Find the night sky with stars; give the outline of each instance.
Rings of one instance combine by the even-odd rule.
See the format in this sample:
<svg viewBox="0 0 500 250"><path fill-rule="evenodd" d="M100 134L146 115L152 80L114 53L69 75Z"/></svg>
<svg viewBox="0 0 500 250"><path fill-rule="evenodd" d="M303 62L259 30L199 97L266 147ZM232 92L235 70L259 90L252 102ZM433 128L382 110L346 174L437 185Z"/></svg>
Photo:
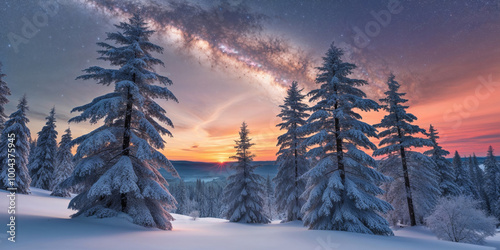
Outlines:
<svg viewBox="0 0 500 250"><path fill-rule="evenodd" d="M110 67L105 62L99 61L96 42L104 41L107 32L117 31L113 25L126 20L134 13L140 13L157 33L153 37L154 42L165 48L164 53L156 56L164 61L166 66L156 70L173 81L172 91L180 103L161 102L175 126L163 152L170 160L225 161L234 153L233 144L242 121L246 121L254 139L256 160L275 160L276 137L282 133L275 126L279 121L277 115L287 87L295 79L307 92L314 87L315 68L332 42L345 51L345 60L357 64L354 76L368 81L370 85L364 89L371 99L379 100L386 88L385 81L392 71L409 98L409 111L419 117L417 124L424 128L434 125L440 133L442 146L449 151L457 150L464 156L473 154L484 156L489 145L500 151L500 0L480 1L420 1L370 0L302 1L293 0L229 1L191 1L175 2L163 0L53 0L27 1L8 0L0 2L0 58L5 79L13 93L6 108L7 113L13 112L19 98L26 93L30 105L29 126L34 136L41 129L51 108L56 107L58 132L71 127L76 137L96 128L87 123L68 124L71 109L111 90L91 81L74 80L85 68L95 65ZM371 124L378 123L385 113L381 111L363 114L364 119Z"/></svg>

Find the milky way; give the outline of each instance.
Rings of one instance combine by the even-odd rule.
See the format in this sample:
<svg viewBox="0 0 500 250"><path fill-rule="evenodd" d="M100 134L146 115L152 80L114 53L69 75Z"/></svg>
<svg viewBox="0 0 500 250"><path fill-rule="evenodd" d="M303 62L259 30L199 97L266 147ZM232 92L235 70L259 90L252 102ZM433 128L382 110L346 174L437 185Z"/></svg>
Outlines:
<svg viewBox="0 0 500 250"><path fill-rule="evenodd" d="M250 11L248 7L242 3L232 4L225 2L206 8L196 4L185 2L169 2L162 4L150 1L88 0L83 2L87 7L100 10L106 14L121 18L128 17L133 13L140 13L155 30L166 36L169 40L174 42L177 48L188 52L202 54L208 59L213 66L223 69L229 67L236 69L243 75L249 75L255 78L271 92L277 92L276 98L281 99L284 90L294 79L305 85L310 85L313 81L314 70L312 57L285 39L265 33L263 29L263 23L268 17L264 15Z"/></svg>

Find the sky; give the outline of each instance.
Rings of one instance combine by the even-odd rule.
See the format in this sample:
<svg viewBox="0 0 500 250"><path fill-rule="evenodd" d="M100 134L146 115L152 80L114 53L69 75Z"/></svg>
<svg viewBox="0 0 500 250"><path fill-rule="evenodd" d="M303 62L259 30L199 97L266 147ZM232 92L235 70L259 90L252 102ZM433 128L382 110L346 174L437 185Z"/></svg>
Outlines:
<svg viewBox="0 0 500 250"><path fill-rule="evenodd" d="M255 147L256 160L275 160L277 136L284 132L277 128L279 108L287 88L293 80L297 80L306 93L315 87L314 78L322 57L332 42L345 51L344 59L359 66L351 76L369 81L369 85L363 88L370 98L377 100L384 96L388 74L394 73L409 101L409 111L419 118L416 123L426 129L432 123L441 135L440 144L450 152L457 150L463 156L473 154L484 156L489 145L500 150L500 0L480 1L422 1L368 0L308 1L286 0L258 1L188 1L176 2L161 0L57 0L25 1L8 0L0 2L0 61L12 94L6 108L7 113L13 112L19 98L26 93L30 105L29 126L34 136L40 131L51 108L56 107L58 131L61 135L69 125L77 137L96 128L88 123L68 124L68 120L77 114L70 112L72 108L88 103L94 98L112 90L90 81L75 80L85 68L96 65L110 67L98 59L96 42L104 41L107 32L117 31L113 25L126 20L134 13L140 13L157 33L151 39L165 49L163 54L155 55L166 63L156 71L169 77L174 83L170 88L180 102L161 102L175 126L163 152L171 160L223 162L234 154L234 145L241 122L247 121ZM377 124L386 113L380 112L363 113L363 119L370 124Z"/></svg>

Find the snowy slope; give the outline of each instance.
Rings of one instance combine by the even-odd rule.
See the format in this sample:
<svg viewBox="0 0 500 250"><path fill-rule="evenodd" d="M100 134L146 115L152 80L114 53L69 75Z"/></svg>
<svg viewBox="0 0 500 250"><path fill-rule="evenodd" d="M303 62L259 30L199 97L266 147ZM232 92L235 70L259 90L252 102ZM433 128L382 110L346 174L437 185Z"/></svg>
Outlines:
<svg viewBox="0 0 500 250"><path fill-rule="evenodd" d="M32 188L32 195L18 195L17 226L17 243L12 243L7 240L5 232L0 234L0 249L183 249L303 249L320 250L343 249L494 249L486 247L440 241L425 228L419 227L395 231L396 237L372 236L345 232L323 231L315 231L304 229L300 223L290 223L282 224L276 223L265 225L251 225L231 223L221 219L203 218L193 221L189 217L181 215L173 215L177 219L173 223L174 231L165 231L144 228L130 223L126 217L105 219L87 218L69 219L73 211L66 209L69 199L64 198L50 197L48 192ZM2 191L0 198L0 221L4 226L7 221L7 202L6 193ZM500 235L486 240L490 246L500 246Z"/></svg>

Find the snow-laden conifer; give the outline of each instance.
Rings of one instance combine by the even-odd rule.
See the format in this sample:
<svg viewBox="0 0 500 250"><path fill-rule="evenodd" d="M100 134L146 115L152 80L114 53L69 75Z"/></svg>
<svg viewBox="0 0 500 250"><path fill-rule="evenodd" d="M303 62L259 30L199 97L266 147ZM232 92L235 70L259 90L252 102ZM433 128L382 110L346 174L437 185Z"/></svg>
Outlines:
<svg viewBox="0 0 500 250"><path fill-rule="evenodd" d="M474 182L476 186L481 187L482 190L482 186L484 183L484 173L482 169L481 169L477 158L474 152L472 156L472 161L474 172L473 182Z"/></svg>
<svg viewBox="0 0 500 250"><path fill-rule="evenodd" d="M359 111L367 111L376 110L380 107L375 101L366 98L366 94L359 88L367 84L365 80L353 79L348 77L357 66L342 61L343 52L332 44L323 60L323 64L318 68L319 72L316 81L319 85L318 89L313 90L309 93L310 101L316 103L311 109L312 113L301 131L310 136L305 139L304 143L309 149L306 156L313 158L315 165L303 175L307 180L306 190L301 197L307 200L302 208L304 225L310 229L333 230L382 235L393 235L387 222L379 213L385 213L392 209L390 204L376 197L384 192L376 185L391 179L376 171L376 161L362 150L373 150L377 148L367 137L377 137L374 127L362 121Z"/></svg>
<svg viewBox="0 0 500 250"><path fill-rule="evenodd" d="M436 165L436 169L441 196L456 196L460 194L460 191L458 187L455 182L455 175L452 163L445 158L445 156L450 155L449 151L445 150L441 147L437 141L440 138L436 129L430 124L429 133L429 138L432 143L432 148L423 154L430 156Z"/></svg>
<svg viewBox="0 0 500 250"><path fill-rule="evenodd" d="M199 213L199 217L207 217L208 205L208 201L206 196L205 183L205 182L200 179L197 179L196 181L194 197L194 201L195 201L197 206L196 209Z"/></svg>
<svg viewBox="0 0 500 250"><path fill-rule="evenodd" d="M227 184L224 191L224 202L227 206L225 213L225 217L231 222L254 223L270 223L269 219L265 217L263 210L264 201L262 197L264 193L262 185L264 179L260 175L253 173L256 166L252 163L254 156L250 151L250 147L254 145L251 141L247 124L243 121L239 135L239 140L236 140L236 155L230 158L237 160L231 167L234 171L227 179Z"/></svg>
<svg viewBox="0 0 500 250"><path fill-rule="evenodd" d="M38 140L30 138L30 149L29 153L28 160L29 163L34 162L36 146L36 141ZM29 172L30 171L31 171L30 167L32 167L32 164L28 164L27 168Z"/></svg>
<svg viewBox="0 0 500 250"><path fill-rule="evenodd" d="M215 185L208 185L207 192L207 213L206 217L211 217L216 218L219 214L219 210L218 201L219 199L218 194L218 190L213 186Z"/></svg>
<svg viewBox="0 0 500 250"><path fill-rule="evenodd" d="M272 221L277 216L277 212L275 204L276 202L273 183L271 180L270 176L268 175L265 182L264 204L264 213L267 218Z"/></svg>
<svg viewBox="0 0 500 250"><path fill-rule="evenodd" d="M455 181L460 190L461 194L465 196L468 196L475 197L475 190L469 174L468 166L467 165L469 164L463 164L462 160L458 152L456 150L454 156L453 160L453 164L455 172Z"/></svg>
<svg viewBox="0 0 500 250"><path fill-rule="evenodd" d="M10 101L6 97L12 94L11 93L10 90L3 78L6 76L2 71L2 65L0 62L0 134L4 128L4 124L7 118L7 115L5 114L5 110L4 106Z"/></svg>
<svg viewBox="0 0 500 250"><path fill-rule="evenodd" d="M54 190L51 194L52 196L67 197L71 196L69 188L63 188L60 184L69 177L72 173L74 169L73 157L72 150L72 137L70 128L68 128L62 136L57 152L56 157L56 165L54 173L55 176L53 182Z"/></svg>
<svg viewBox="0 0 500 250"><path fill-rule="evenodd" d="M468 158L466 158L466 167L470 181L471 181L471 187L473 191L473 197L476 201L480 202L481 201L480 190L478 185L477 184L477 177L476 170L473 159L471 155L470 154Z"/></svg>
<svg viewBox="0 0 500 250"><path fill-rule="evenodd" d="M16 193L25 194L29 194L31 179L27 168L28 162L28 156L30 149L30 143L29 143L31 136L29 128L26 126L29 121L25 113L29 110L27 103L26 96L22 96L15 112L10 115L0 136L0 188L4 190L8 188L16 188ZM15 171L15 177L12 182L9 178L9 168L14 169Z"/></svg>
<svg viewBox="0 0 500 250"><path fill-rule="evenodd" d="M402 97L406 94L399 92L400 84L395 80L395 76L391 73L387 82L389 90L385 92L386 97L380 100L383 104L383 108L388 114L384 116L381 122L374 127L384 129L379 134L381 140L379 144L380 148L374 151L374 156L386 156L381 162L380 171L384 174L394 178L394 181L389 184L384 185L384 189L388 192L383 196L395 207L395 211L389 213L389 220L393 223L398 220L404 223L408 223L413 226L417 224L417 217L422 224L424 218L432 209L440 194L435 164L432 159L420 153L410 151L410 148L416 148L426 146L433 146L432 140L427 139L414 136L420 134L425 134L425 130L412 123L418 118L412 114L406 112L407 106L404 104L408 101ZM407 212L408 216L402 216ZM403 205L402 200L406 200ZM404 208L406 212L402 211Z"/></svg>
<svg viewBox="0 0 500 250"><path fill-rule="evenodd" d="M164 63L160 60L153 57L152 52L162 53L163 48L150 42L149 39L154 32L148 28L146 23L139 15L135 15L127 21L115 26L121 31L106 34L108 39L116 44L98 43L102 50L98 51L102 56L98 58L109 63L115 68L107 69L96 66L85 69L86 73L76 79L95 79L98 84L115 87L113 91L98 97L86 105L74 108L72 112L81 112L81 114L71 119L70 122L88 122L95 124L102 120L102 125L93 131L73 140L78 146L75 158L77 164L71 177L65 182L65 186L83 185L83 192L71 200L69 207L79 211L72 217L81 216L111 217L123 212L132 217L134 223L144 226L170 230L173 218L167 211L175 208L176 201L167 188L168 184L158 169L163 168L178 178L178 173L170 162L159 150L165 147L164 135L171 136L171 132L161 124L173 127L171 120L167 117L165 109L157 103L154 99L172 100L177 102L176 98L166 86L173 84L170 79L155 72L153 67Z"/></svg>
<svg viewBox="0 0 500 250"><path fill-rule="evenodd" d="M484 171L480 168L478 160L474 152L473 155L470 159L470 163L473 167L473 172L472 181L478 192L478 196L479 204L484 211L488 211L487 203L487 198L486 193L484 187Z"/></svg>
<svg viewBox="0 0 500 250"><path fill-rule="evenodd" d="M500 221L500 166L495 157L492 146L489 146L484 164L485 168L484 188L486 196L487 206L489 214L493 215Z"/></svg>
<svg viewBox="0 0 500 250"><path fill-rule="evenodd" d="M418 152L410 151L406 151L407 167L409 174L408 174L411 181L411 190L416 223L421 224L424 222L424 218L432 211L440 195L437 175L433 172L436 166L434 161L430 158ZM380 161L379 166L379 170L383 173L394 178L392 182L383 183L381 187L387 192L382 195L383 199L391 203L395 209L387 213L386 217L389 221L391 225L395 226L399 224L403 224L407 225L411 224L411 220L408 207L408 203L403 170L401 166L401 158L398 154L393 154Z"/></svg>
<svg viewBox="0 0 500 250"><path fill-rule="evenodd" d="M33 162L30 162L30 173L32 180L31 186L47 190L53 190L55 163L56 165L57 142L56 140L58 132L54 129L56 128L55 108L51 108L50 115L46 117L47 122L40 132L38 133L37 146L34 152Z"/></svg>
<svg viewBox="0 0 500 250"><path fill-rule="evenodd" d="M177 187L176 192L176 196L177 206L176 213L181 214L187 215L189 211L188 211L187 207L188 199L189 199L187 193L185 182L181 179Z"/></svg>
<svg viewBox="0 0 500 250"><path fill-rule="evenodd" d="M302 143L304 139L299 130L301 126L305 124L308 115L306 112L309 107L303 102L304 96L301 89L298 88L298 83L294 81L288 91L283 105L279 105L282 109L278 116L283 120L277 126L286 132L278 137L278 145L280 148L277 154L278 173L273 179L276 185L275 190L276 203L278 212L285 214L283 222L298 220L302 220L301 208L305 201L299 196L305 191L306 180L300 177L309 170L309 163L305 156L306 150L305 145Z"/></svg>

